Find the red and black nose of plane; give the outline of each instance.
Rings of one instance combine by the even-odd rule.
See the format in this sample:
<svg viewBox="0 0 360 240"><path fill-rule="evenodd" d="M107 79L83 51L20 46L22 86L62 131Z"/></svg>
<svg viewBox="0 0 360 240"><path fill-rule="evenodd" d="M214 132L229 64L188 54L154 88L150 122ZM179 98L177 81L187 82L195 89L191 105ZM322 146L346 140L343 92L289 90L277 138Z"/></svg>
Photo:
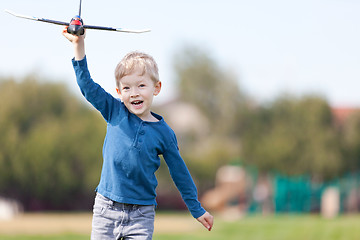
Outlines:
<svg viewBox="0 0 360 240"><path fill-rule="evenodd" d="M67 29L67 32L77 36L82 35L84 34L83 21L79 16L74 16L76 17L72 18L70 23Z"/></svg>

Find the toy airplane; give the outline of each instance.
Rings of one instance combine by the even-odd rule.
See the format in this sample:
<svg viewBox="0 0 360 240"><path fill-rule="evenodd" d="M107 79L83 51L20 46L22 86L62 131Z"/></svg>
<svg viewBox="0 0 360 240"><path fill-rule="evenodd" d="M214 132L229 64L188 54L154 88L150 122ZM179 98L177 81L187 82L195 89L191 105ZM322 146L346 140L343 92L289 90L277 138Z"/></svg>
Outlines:
<svg viewBox="0 0 360 240"><path fill-rule="evenodd" d="M84 34L84 29L93 29L111 31L123 32L132 33L142 33L152 31L148 29L144 30L133 30L121 28L104 27L100 26L84 25L83 22L82 18L80 17L81 13L81 6L82 0L80 0L79 15L74 16L71 20L70 23L54 20L41 18L33 17L17 14L11 11L7 10L4 10L8 13L14 16L27 19L38 21L45 22L53 24L68 26L67 31L72 34L79 36Z"/></svg>

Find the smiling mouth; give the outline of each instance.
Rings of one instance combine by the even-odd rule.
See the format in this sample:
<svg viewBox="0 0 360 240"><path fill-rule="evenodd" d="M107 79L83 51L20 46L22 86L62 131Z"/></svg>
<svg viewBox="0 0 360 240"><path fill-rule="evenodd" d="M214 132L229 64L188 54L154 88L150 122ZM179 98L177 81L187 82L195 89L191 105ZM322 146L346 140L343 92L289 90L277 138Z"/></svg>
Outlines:
<svg viewBox="0 0 360 240"><path fill-rule="evenodd" d="M138 100L136 101L132 101L131 104L137 106L141 105L143 102L144 101Z"/></svg>

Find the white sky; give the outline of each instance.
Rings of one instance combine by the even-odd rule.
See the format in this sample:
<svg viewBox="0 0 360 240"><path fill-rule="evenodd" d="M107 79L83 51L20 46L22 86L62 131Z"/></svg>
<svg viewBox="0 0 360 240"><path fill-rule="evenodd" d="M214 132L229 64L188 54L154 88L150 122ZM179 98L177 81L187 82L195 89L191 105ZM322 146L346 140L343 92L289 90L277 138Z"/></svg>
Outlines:
<svg viewBox="0 0 360 240"><path fill-rule="evenodd" d="M86 40L86 51L92 77L113 95L115 87L113 74L116 64L130 50L141 50L153 55L157 61L160 69L160 77L163 82L162 93L157 97L159 101L170 99L174 92L173 55L185 44L190 44L204 48L223 68L236 72L241 88L248 94L259 101L271 100L285 92L294 94L315 93L323 95L333 105L360 106L360 1L356 0L190 0L175 1L155 0L134 0L130 1L114 0L83 0L82 16L86 24L139 29L151 28L153 32L141 34L133 34L88 30ZM2 32L0 39L0 76L10 76L21 77L34 72L43 77L65 82L79 94L70 60L73 55L72 45L60 34L63 27L14 17L2 11L8 9L21 14L64 21L69 21L78 11L79 0L46 1L42 0L0 0L1 6L0 19Z"/></svg>

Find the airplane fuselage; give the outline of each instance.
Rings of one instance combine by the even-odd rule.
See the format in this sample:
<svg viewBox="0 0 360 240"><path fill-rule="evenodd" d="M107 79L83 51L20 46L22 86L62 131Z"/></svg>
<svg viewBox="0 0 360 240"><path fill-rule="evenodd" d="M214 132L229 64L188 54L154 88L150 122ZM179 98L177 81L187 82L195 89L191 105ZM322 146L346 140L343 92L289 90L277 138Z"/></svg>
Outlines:
<svg viewBox="0 0 360 240"><path fill-rule="evenodd" d="M84 34L83 21L80 17L80 16L77 15L71 19L70 23L67 29L67 32L77 36L82 35Z"/></svg>

